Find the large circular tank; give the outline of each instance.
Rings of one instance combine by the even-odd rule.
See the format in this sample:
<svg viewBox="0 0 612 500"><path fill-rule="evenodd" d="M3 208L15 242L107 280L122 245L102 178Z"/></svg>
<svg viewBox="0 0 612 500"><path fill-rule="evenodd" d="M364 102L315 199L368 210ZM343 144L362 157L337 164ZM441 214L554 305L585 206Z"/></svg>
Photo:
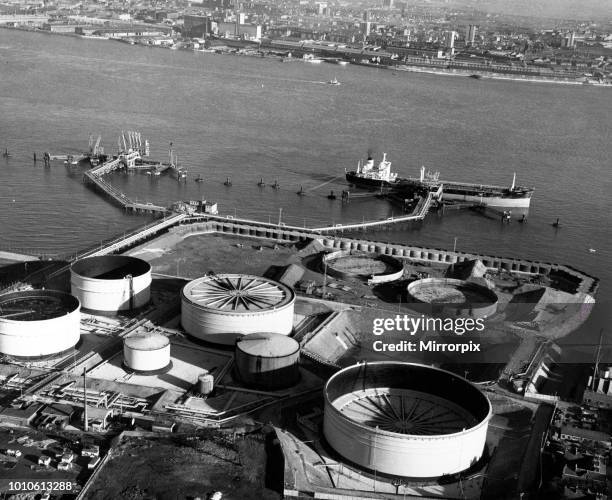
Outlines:
<svg viewBox="0 0 612 500"><path fill-rule="evenodd" d="M138 334L125 338L124 343L124 366L130 370L140 373L157 373L165 371L170 368L171 364L170 357L170 341L165 335L157 334Z"/></svg>
<svg viewBox="0 0 612 500"><path fill-rule="evenodd" d="M118 255L108 255L82 259L72 264L71 269L71 290L73 295L79 298L84 309L105 312L116 312L134 309L145 305L150 301L151 269L150 264L144 260L133 257Z"/></svg>
<svg viewBox="0 0 612 500"><path fill-rule="evenodd" d="M445 278L427 278L412 282L407 287L408 296L413 303L414 308L426 314L435 314L449 316L469 316L477 318L483 318L494 314L497 308L498 298L496 293L483 285L464 280Z"/></svg>
<svg viewBox="0 0 612 500"><path fill-rule="evenodd" d="M0 296L0 352L10 356L33 358L56 354L74 347L80 339L80 304L78 299L67 293L49 290L31 290L4 294Z"/></svg>
<svg viewBox="0 0 612 500"><path fill-rule="evenodd" d="M375 283L382 283L394 281L403 277L403 263L397 259L387 255L357 251L335 251L327 254L323 256L323 264L326 268L328 274L340 278L355 277L364 280L368 279Z"/></svg>
<svg viewBox="0 0 612 500"><path fill-rule="evenodd" d="M236 341L235 364L238 375L245 384L266 389L277 389L292 386L299 380L300 374L298 366L300 346L296 340L288 336L268 332L264 333L257 333L240 338Z"/></svg>
<svg viewBox="0 0 612 500"><path fill-rule="evenodd" d="M467 469L481 458L485 445L488 423L492 415L491 405L486 396L474 385L451 372L418 364L385 361L354 365L339 371L330 378L324 389L325 408L324 421L324 434L327 441L338 453L349 461L367 469L395 476L426 478L456 473Z"/></svg>
<svg viewBox="0 0 612 500"><path fill-rule="evenodd" d="M270 279L251 275L231 274L219 274L197 279L187 284L182 291L182 305L181 320L183 328L191 335L197 338L216 343L232 345L238 337L258 332L270 332L288 335L292 332L295 294L290 287Z"/></svg>

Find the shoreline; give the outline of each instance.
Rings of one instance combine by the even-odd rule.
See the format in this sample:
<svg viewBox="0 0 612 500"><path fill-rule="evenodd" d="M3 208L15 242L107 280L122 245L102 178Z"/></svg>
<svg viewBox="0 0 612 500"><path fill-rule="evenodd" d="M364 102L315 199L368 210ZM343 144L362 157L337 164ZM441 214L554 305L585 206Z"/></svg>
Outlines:
<svg viewBox="0 0 612 500"><path fill-rule="evenodd" d="M473 79L473 75L477 75L477 79L484 79L510 81L533 83L546 83L566 85L572 85L606 87L612 88L612 83L604 83L574 80L564 79L566 80L542 77L523 77L523 78L491 72L487 73L470 72L459 70L452 71L446 70L438 70L431 68L424 68L420 66L413 66L407 65L404 67L397 67L388 66L387 69L398 71L432 74L447 76L468 77Z"/></svg>
<svg viewBox="0 0 612 500"><path fill-rule="evenodd" d="M567 85L582 85L586 87L599 87L612 88L612 83L594 82L587 79L583 80L572 80L567 77L563 79L538 76L517 77L502 73L469 71L459 69L451 70L441 69L413 64L391 65L385 64L361 63L350 60L349 64L387 70L429 74L433 75L452 76L473 78L476 74L478 79L485 79L518 82L545 83ZM62 36L91 40L93 38L75 33L55 32L38 29L0 25L2 29ZM250 57L269 59L275 59L276 57L267 56L259 49L256 54L237 53L213 50L204 53L223 55L238 55ZM158 46L136 42L129 44L165 50L179 50L187 52L205 52L200 50ZM99 40L129 43L123 39L101 38ZM295 58L295 62L301 62L301 58Z"/></svg>

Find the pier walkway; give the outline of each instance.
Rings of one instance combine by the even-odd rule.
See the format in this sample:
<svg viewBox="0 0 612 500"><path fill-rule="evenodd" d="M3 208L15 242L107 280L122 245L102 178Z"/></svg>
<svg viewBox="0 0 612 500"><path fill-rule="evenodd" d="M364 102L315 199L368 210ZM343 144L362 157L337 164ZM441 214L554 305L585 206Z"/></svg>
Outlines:
<svg viewBox="0 0 612 500"><path fill-rule="evenodd" d="M87 185L94 187L105 194L114 203L127 211L132 211L132 212L164 215L169 212L168 208L148 203L140 203L132 200L105 180L102 176L122 167L122 158L118 158L108 161L84 173L84 179Z"/></svg>
<svg viewBox="0 0 612 500"><path fill-rule="evenodd" d="M331 226L312 228L311 231L322 233L333 231L355 230L373 227L390 225L392 224L423 220L429 211L433 201L433 193L428 193L427 197L421 199L411 214L397 217L391 217L383 220L369 221L365 221L360 223L338 224Z"/></svg>

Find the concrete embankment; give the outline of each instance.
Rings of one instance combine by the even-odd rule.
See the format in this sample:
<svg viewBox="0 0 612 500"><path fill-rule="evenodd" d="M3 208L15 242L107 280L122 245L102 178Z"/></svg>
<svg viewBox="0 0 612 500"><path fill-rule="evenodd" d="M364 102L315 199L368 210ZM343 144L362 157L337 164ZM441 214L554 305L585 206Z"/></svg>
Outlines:
<svg viewBox="0 0 612 500"><path fill-rule="evenodd" d="M549 276L552 272L575 285L575 292L594 295L598 287L599 280L570 266L553 263L508 257L486 255L477 253L452 251L441 249L386 243L357 238L348 238L332 235L322 235L310 230L302 230L261 223L254 223L217 217L213 218L188 218L182 221L181 226L176 226L170 230L185 237L195 234L212 233L230 234L244 237L265 238L285 242L296 242L316 239L328 250L353 250L392 256L398 258L432 264L452 264L469 260L480 259L489 270Z"/></svg>

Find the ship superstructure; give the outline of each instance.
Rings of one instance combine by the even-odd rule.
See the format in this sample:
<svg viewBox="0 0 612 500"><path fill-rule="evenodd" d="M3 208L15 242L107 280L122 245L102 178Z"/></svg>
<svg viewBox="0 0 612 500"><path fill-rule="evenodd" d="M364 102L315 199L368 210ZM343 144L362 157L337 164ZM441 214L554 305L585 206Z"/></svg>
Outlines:
<svg viewBox="0 0 612 500"><path fill-rule="evenodd" d="M376 166L372 157L368 156L366 162L362 164L361 159L358 163L356 171L346 172L346 178L348 181L357 185L380 186L390 186L397 181L397 174L391 172L391 162L386 159L386 152L381 162Z"/></svg>

